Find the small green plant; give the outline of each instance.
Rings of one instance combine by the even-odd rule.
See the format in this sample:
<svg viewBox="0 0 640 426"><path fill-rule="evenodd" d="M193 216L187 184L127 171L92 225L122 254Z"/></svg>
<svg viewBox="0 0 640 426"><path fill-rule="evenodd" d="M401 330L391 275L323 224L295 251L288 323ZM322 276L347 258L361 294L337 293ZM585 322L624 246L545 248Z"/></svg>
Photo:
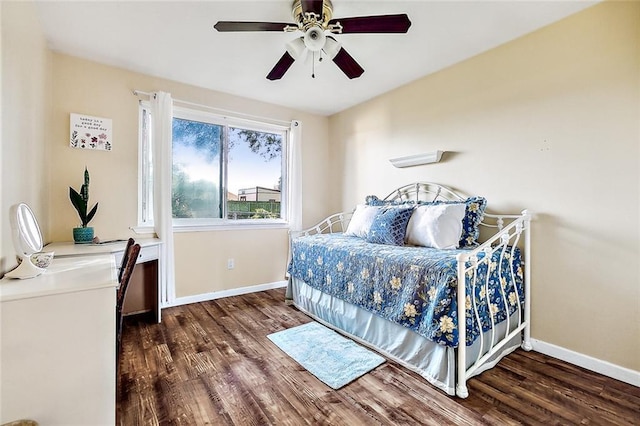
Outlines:
<svg viewBox="0 0 640 426"><path fill-rule="evenodd" d="M278 215L267 210L263 208L257 208L254 213L251 217L251 219L270 218L276 218L279 216Z"/></svg>
<svg viewBox="0 0 640 426"><path fill-rule="evenodd" d="M84 177L84 184L82 185L79 193L71 187L69 187L69 193L70 199L78 214L83 228L87 227L88 223L92 220L96 213L98 206L97 202L87 215L87 210L89 198L89 184L90 180L89 173L85 166Z"/></svg>

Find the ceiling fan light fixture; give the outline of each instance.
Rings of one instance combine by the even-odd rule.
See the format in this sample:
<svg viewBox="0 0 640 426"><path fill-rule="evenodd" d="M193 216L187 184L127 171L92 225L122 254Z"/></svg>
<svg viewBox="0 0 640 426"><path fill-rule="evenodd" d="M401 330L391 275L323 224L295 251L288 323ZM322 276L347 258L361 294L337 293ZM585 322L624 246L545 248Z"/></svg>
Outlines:
<svg viewBox="0 0 640 426"><path fill-rule="evenodd" d="M289 54L295 60L301 59L304 53L306 48L303 36L290 41L286 45L286 49Z"/></svg>
<svg viewBox="0 0 640 426"><path fill-rule="evenodd" d="M307 49L314 52L320 51L325 45L326 37L324 31L321 27L317 26L313 26L306 31L304 37L304 43Z"/></svg>
<svg viewBox="0 0 640 426"><path fill-rule="evenodd" d="M326 38L325 46L324 44L323 50L329 59L333 60L340 50L341 48L341 43L337 42L334 38L330 36Z"/></svg>

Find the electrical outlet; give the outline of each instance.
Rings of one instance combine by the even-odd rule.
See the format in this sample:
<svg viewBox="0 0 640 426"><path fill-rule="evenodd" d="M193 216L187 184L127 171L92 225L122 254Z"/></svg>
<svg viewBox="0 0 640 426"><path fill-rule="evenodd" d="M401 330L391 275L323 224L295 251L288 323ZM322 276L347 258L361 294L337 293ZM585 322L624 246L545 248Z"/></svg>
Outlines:
<svg viewBox="0 0 640 426"><path fill-rule="evenodd" d="M229 258L227 262L227 269L232 270L230 269L234 269L235 265L234 259L233 258Z"/></svg>

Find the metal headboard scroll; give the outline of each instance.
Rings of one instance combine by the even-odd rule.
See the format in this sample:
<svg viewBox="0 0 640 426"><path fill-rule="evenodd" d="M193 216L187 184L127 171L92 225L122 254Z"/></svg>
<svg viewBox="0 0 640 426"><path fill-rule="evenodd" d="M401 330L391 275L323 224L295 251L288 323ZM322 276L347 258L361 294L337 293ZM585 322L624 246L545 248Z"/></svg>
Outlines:
<svg viewBox="0 0 640 426"><path fill-rule="evenodd" d="M435 183L425 182L418 182L406 185L395 190L389 194L383 199L386 201L435 201L439 200L448 201L463 201L467 198L447 187Z"/></svg>

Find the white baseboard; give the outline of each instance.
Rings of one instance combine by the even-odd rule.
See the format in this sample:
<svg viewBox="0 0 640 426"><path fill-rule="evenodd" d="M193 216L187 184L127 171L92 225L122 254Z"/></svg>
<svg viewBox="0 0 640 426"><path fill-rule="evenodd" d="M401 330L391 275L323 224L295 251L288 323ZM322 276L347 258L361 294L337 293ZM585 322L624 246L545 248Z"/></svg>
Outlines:
<svg viewBox="0 0 640 426"><path fill-rule="evenodd" d="M171 303L162 307L169 307L178 306L186 304L202 302L227 297L235 296L278 288L286 287L288 281L279 281L277 282L264 284L239 288L219 291L184 297L177 298Z"/></svg>
<svg viewBox="0 0 640 426"><path fill-rule="evenodd" d="M579 353L548 343L532 338L531 342L533 346L533 350L595 372L635 386L640 387L640 372L623 367Z"/></svg>

